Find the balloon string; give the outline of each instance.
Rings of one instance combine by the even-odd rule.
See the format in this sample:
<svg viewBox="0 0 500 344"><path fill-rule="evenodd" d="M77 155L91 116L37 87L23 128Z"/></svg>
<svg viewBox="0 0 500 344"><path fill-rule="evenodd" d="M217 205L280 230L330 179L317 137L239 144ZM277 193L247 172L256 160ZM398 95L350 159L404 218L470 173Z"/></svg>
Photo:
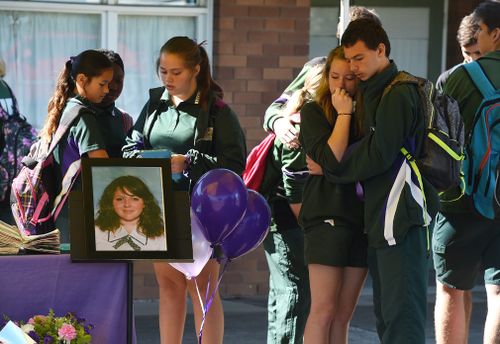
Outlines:
<svg viewBox="0 0 500 344"><path fill-rule="evenodd" d="M206 296L205 308L204 308L202 313L203 313L202 321L200 327L199 338L199 344L202 344L202 334L204 325L206 318L206 316L210 308L216 293L218 289L229 262L229 260L224 260L222 270L218 279L215 287L211 294L210 299L207 300L210 287L210 275L208 280ZM195 281L196 287L199 295L198 285L197 287L196 280ZM200 299L200 303L200 304L204 304L201 301Z"/></svg>
<svg viewBox="0 0 500 344"><path fill-rule="evenodd" d="M203 301L201 297L201 296L198 284L196 278L197 277L192 278L194 279L196 289L200 305L200 306L202 310L203 318L202 323L200 327L199 337L198 340L199 344L203 343L202 342L202 337L203 321L205 317L205 309Z"/></svg>

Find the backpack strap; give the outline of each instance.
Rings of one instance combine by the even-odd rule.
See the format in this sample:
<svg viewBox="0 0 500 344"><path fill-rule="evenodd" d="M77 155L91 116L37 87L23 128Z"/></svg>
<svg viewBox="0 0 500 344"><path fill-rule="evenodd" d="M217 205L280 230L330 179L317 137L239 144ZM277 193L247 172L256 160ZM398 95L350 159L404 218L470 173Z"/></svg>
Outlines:
<svg viewBox="0 0 500 344"><path fill-rule="evenodd" d="M129 117L125 111L115 106L113 110L113 114L120 117L122 121L122 126L125 134L127 135L129 130L133 127L133 122L131 118Z"/></svg>
<svg viewBox="0 0 500 344"><path fill-rule="evenodd" d="M416 161L414 154L410 153L404 146L399 149L401 153L405 158L416 177L422 194L422 198L423 202L422 211L424 226L426 229L426 239L427 245L426 249L428 255L430 251L430 232L429 225L432 219L430 219L428 213L427 208L427 201L424 186L422 175ZM421 83L420 79L405 71L400 71L390 83L384 90L382 96L383 97L389 92L392 87L398 84L413 84L417 86L417 90L421 99L423 95L419 86ZM422 102L422 106L426 106L428 105Z"/></svg>
<svg viewBox="0 0 500 344"><path fill-rule="evenodd" d="M464 68L473 82L484 98L492 97L496 92L495 88L487 77L483 70L482 66L476 61L464 64Z"/></svg>
<svg viewBox="0 0 500 344"><path fill-rule="evenodd" d="M66 133L72 123L79 115L80 110L86 106L79 104L75 104L68 112L66 116L62 117L57 129L51 140L47 156L51 154L61 139Z"/></svg>
<svg viewBox="0 0 500 344"><path fill-rule="evenodd" d="M70 191L81 169L81 164L80 159L71 164L68 169L62 180L61 190L59 194L56 196L51 214L55 220L57 219L63 206L66 201ZM51 141L47 156L51 154L63 136L65 135L73 121L78 117L81 109L85 108L85 106L81 104L75 104L61 120L56 131Z"/></svg>

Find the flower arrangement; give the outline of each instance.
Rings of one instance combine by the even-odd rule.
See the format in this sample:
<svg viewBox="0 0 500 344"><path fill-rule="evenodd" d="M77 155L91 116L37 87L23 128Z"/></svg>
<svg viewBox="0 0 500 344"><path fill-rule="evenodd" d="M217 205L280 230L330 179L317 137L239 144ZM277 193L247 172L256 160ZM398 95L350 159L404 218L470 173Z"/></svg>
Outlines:
<svg viewBox="0 0 500 344"><path fill-rule="evenodd" d="M26 322L19 322L20 328L39 344L86 344L91 343L92 336L91 338L90 332L94 327L92 324L85 324L86 319L78 318L73 314L69 312L65 315L60 317L55 316L53 309L50 309L48 315L35 315Z"/></svg>

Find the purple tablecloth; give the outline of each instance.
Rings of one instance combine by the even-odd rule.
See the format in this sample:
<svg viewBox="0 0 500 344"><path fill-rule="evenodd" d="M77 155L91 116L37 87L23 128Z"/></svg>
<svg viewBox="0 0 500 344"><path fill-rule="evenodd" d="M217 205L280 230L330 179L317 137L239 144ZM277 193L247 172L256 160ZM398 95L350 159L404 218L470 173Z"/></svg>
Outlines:
<svg viewBox="0 0 500 344"><path fill-rule="evenodd" d="M48 313L49 308L53 308L57 316L62 315L69 311L73 312L79 317L84 318L96 327L92 331L93 343L104 343L123 344L127 343L127 274L128 270L127 263L120 262L100 263L71 263L70 255L59 255L0 256L0 317L4 314L8 316L13 320L25 320L34 315Z"/></svg>

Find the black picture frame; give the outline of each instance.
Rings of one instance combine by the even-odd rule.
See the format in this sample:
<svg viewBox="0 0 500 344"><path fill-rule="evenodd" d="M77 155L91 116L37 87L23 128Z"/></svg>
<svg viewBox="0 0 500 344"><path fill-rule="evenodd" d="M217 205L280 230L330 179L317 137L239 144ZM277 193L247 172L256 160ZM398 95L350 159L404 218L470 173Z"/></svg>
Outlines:
<svg viewBox="0 0 500 344"><path fill-rule="evenodd" d="M158 159L154 158L144 159L125 159L119 158L95 159L83 158L81 174L82 188L82 194L74 193L70 196L70 220L71 256L73 260L166 260L172 262L192 262L192 249L189 204L189 196L187 192L175 192L173 188L170 163L170 159ZM116 234L116 232L99 231L95 223L98 205L104 190L112 181L121 176L131 176L141 179L153 195L160 209L160 214L164 224L164 236L157 237L150 241L135 242L142 250L132 250L130 245L122 245L124 250L116 250L114 245L118 243L118 236L113 236L110 241L109 233ZM102 246L102 232L106 233L109 245ZM153 241L157 242L153 248L147 248ZM165 240L164 246L161 240Z"/></svg>

